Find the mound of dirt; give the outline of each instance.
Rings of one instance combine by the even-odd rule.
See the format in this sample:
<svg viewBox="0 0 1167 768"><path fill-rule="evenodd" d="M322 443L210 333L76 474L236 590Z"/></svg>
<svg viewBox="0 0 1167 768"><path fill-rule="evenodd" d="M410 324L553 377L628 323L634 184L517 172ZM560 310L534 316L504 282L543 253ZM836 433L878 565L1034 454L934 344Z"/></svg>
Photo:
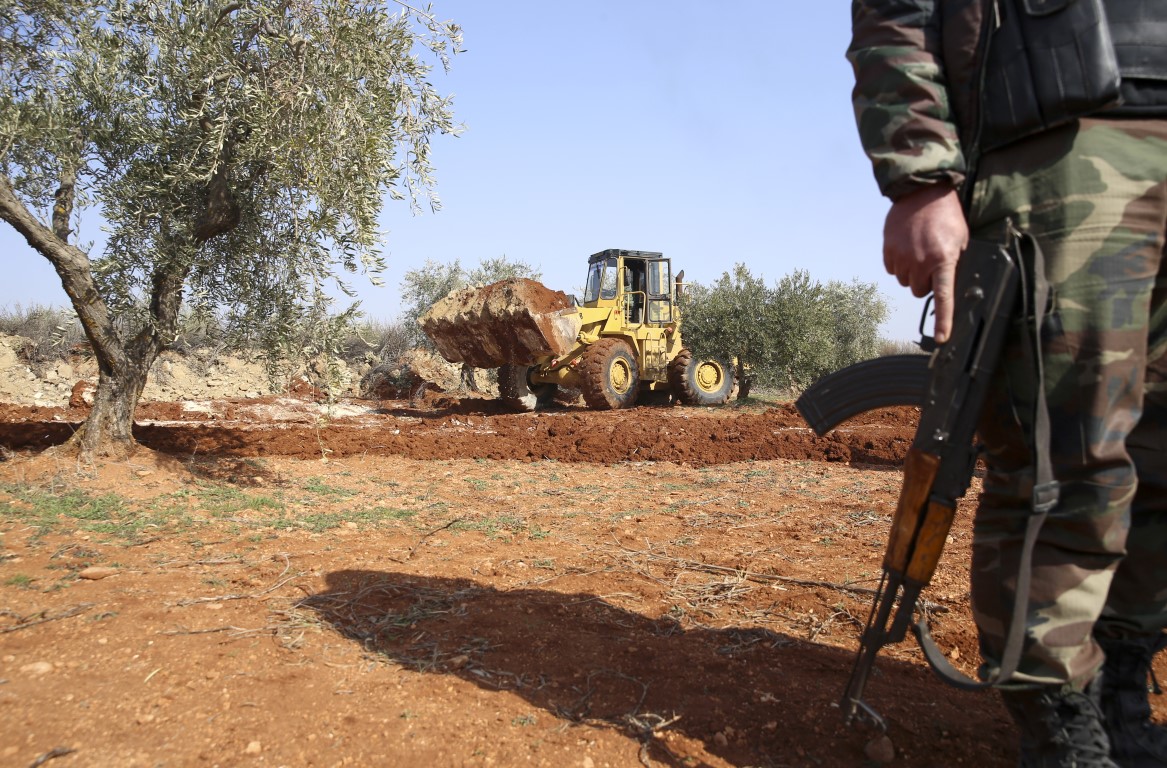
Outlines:
<svg viewBox="0 0 1167 768"><path fill-rule="evenodd" d="M419 320L423 330L446 360L465 363L480 368L497 368L507 363L532 364L541 357L564 355L573 348L582 324L578 312L566 294L548 288L536 281L524 278L514 278L479 287L455 290L437 302Z"/></svg>
<svg viewBox="0 0 1167 768"><path fill-rule="evenodd" d="M303 376L303 371L273 386L262 361L234 356L215 356L211 351L201 351L188 355L166 350L152 367L142 396L144 400L165 401L192 399L243 397L259 397L285 391ZM91 353L71 354L69 359L34 370L17 354L28 341L20 337L0 335L0 402L50 406L68 403L76 384L80 381L97 382L97 364ZM351 380L352 375L346 371L342 376Z"/></svg>
<svg viewBox="0 0 1167 768"><path fill-rule="evenodd" d="M378 400L406 399L417 400L429 393L445 393L465 390L491 396L497 396L497 382L491 371L452 364L430 352L422 350L412 350L405 353L395 363L379 365L371 369L361 377L358 393L360 398Z"/></svg>
<svg viewBox="0 0 1167 768"><path fill-rule="evenodd" d="M488 398L454 398L437 394L417 401L388 400L376 401L345 400L319 403L284 397L139 404L133 435L146 447L172 455L331 457L362 455L397 455L421 460L472 458L601 463L663 461L698 467L736 462L781 459L826 461L885 466L900 465L913 439L917 412L914 408L882 409L852 420L822 438L814 437L792 405L742 413L729 408L641 407L617 411L595 411L574 407L524 414L507 413L498 401ZM8 405L0 405L0 444L14 450L40 450L65 441L85 417L87 408Z"/></svg>

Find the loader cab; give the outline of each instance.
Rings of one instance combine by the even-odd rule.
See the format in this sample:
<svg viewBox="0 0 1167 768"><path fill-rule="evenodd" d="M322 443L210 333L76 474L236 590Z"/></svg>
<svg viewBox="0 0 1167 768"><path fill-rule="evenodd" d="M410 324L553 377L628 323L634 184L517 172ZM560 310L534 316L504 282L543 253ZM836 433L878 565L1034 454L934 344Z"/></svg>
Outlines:
<svg viewBox="0 0 1167 768"><path fill-rule="evenodd" d="M592 255L589 259L589 269L583 302L585 307L618 307L623 313L627 325L662 325L673 321L673 306L670 261L657 252L650 252L609 249Z"/></svg>

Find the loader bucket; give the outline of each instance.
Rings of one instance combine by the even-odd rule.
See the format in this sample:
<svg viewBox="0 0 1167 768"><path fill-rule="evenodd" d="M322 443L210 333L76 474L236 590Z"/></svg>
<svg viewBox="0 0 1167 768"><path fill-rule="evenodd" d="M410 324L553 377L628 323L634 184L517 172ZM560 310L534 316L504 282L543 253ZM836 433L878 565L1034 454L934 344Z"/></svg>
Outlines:
<svg viewBox="0 0 1167 768"><path fill-rule="evenodd" d="M563 356L574 348L581 325L580 315L566 294L552 290L531 279L515 278L504 280L484 287L455 290L437 302L418 320L424 332L445 359L481 368L495 368L509 363L531 365L541 358Z"/></svg>

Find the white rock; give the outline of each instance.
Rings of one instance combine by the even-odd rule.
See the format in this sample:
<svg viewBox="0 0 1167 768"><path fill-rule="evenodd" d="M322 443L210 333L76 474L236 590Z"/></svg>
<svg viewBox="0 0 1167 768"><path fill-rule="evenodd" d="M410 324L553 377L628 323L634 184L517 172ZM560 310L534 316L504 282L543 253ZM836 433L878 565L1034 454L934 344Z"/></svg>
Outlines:
<svg viewBox="0 0 1167 768"><path fill-rule="evenodd" d="M54 665L46 661L40 661L24 665L20 669L21 671L35 676L39 676L51 673L54 669Z"/></svg>

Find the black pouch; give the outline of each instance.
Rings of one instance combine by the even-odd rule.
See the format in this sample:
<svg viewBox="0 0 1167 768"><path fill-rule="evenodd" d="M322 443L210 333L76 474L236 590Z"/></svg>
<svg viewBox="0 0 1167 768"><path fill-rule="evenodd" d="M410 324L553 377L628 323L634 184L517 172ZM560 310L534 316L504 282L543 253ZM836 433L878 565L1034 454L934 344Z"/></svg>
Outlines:
<svg viewBox="0 0 1167 768"><path fill-rule="evenodd" d="M981 151L987 151L1007 143L1090 114L1119 101L1121 76L1102 0L997 0L1001 23L989 39L982 102Z"/></svg>

